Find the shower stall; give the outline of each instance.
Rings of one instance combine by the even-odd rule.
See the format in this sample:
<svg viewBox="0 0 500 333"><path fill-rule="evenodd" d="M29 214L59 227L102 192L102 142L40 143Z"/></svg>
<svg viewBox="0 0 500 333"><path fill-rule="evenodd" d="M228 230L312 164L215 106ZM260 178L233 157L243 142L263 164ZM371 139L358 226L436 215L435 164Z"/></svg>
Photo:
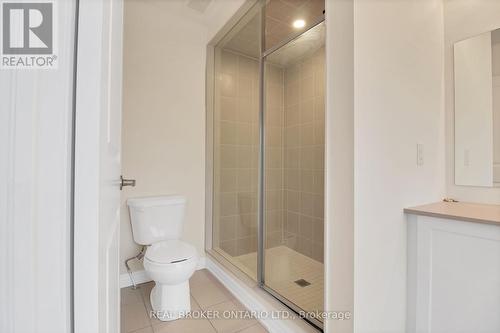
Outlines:
<svg viewBox="0 0 500 333"><path fill-rule="evenodd" d="M324 246L324 166L325 132L325 43L324 0L268 0L257 1L213 47L209 55L209 65L212 69L207 81L207 221L211 236L209 251L213 251L251 278L262 288L296 312L323 312L324 276L323 258ZM322 328L321 319L308 319L313 324Z"/></svg>

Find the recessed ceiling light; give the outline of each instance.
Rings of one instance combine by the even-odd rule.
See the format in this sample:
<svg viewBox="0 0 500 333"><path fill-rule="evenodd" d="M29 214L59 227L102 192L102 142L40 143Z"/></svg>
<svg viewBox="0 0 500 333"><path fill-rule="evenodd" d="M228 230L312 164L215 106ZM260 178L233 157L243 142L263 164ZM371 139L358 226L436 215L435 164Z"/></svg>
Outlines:
<svg viewBox="0 0 500 333"><path fill-rule="evenodd" d="M305 26L306 22L302 19L298 19L293 22L293 27L299 29L299 28L303 28Z"/></svg>

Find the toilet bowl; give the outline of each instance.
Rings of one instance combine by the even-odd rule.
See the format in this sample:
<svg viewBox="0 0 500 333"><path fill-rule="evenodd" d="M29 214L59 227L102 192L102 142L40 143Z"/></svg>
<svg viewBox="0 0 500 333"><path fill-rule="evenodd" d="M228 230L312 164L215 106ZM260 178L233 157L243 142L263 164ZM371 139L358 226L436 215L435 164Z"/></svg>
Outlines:
<svg viewBox="0 0 500 333"><path fill-rule="evenodd" d="M163 197L139 198L129 199L127 203L130 213L134 241L139 244L147 246L143 263L145 271L155 283L150 295L151 306L155 315L159 320L166 321L174 320L182 317L191 311L189 279L196 269L199 257L194 246L180 240L186 199L180 196L165 196Z"/></svg>

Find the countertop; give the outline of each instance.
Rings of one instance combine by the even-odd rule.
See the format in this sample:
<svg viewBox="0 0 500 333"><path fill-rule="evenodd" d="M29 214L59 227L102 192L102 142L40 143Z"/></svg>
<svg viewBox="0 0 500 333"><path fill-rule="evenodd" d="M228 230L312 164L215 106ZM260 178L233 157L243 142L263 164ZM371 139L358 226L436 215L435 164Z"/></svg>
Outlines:
<svg viewBox="0 0 500 333"><path fill-rule="evenodd" d="M409 214L426 216L465 221L479 223L491 224L500 226L500 205L494 205L473 203L457 202L439 202L430 204L408 208L403 209L405 213Z"/></svg>

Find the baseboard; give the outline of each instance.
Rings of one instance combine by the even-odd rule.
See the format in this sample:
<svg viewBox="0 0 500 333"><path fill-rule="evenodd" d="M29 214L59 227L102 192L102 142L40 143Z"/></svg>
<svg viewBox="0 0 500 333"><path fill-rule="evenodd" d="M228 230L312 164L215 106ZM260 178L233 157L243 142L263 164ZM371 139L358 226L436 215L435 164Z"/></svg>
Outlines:
<svg viewBox="0 0 500 333"><path fill-rule="evenodd" d="M254 288L249 286L240 280L212 258L206 256L205 263L206 267L243 305L249 310L259 313L275 311L290 311L269 295L265 296ZM300 319L292 319L288 320L268 318L260 318L260 322L270 333L284 333L293 332L298 333L315 331L306 322Z"/></svg>
<svg viewBox="0 0 500 333"><path fill-rule="evenodd" d="M134 271L132 274L135 283L138 284L144 283L152 281L144 270L140 270L138 271ZM132 286L132 282L128 273L125 273L120 275L120 288L124 288ZM201 257L199 260L198 264L196 269L198 270L206 268L206 257Z"/></svg>

